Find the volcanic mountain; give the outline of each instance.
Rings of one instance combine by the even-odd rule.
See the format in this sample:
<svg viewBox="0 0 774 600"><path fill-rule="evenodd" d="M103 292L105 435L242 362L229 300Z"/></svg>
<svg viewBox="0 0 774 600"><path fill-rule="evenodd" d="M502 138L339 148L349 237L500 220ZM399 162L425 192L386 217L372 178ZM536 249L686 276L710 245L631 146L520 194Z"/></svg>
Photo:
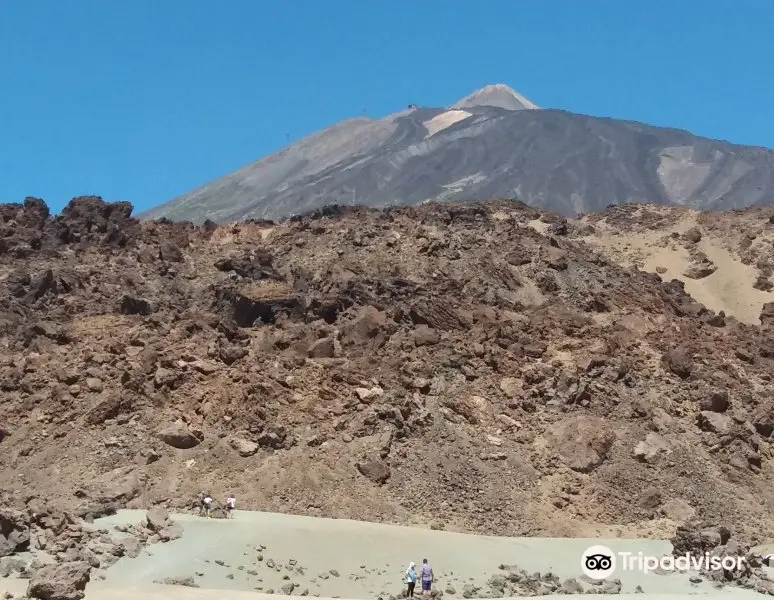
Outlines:
<svg viewBox="0 0 774 600"><path fill-rule="evenodd" d="M494 198L516 198L528 204L569 216L603 209L608 205L630 203L674 204L702 210L719 210L774 203L774 151L703 138L681 130L541 108L504 84L485 86L446 108L411 107L380 119L360 117L338 123L147 212L140 218L222 222L255 218L278 219L333 204L378 207L419 204L428 200L484 200Z"/></svg>

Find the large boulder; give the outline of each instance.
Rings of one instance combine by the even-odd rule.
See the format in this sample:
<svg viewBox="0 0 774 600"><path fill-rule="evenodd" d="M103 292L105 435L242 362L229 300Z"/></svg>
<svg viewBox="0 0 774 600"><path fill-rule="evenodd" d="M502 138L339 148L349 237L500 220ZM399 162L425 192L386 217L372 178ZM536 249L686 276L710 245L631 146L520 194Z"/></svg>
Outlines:
<svg viewBox="0 0 774 600"><path fill-rule="evenodd" d="M230 446L242 457L249 457L255 454L258 450L260 446L255 442L238 437L234 437L230 439Z"/></svg>
<svg viewBox="0 0 774 600"><path fill-rule="evenodd" d="M697 416L697 424L701 430L716 433L719 435L730 435L736 429L734 420L728 415L710 411L701 411Z"/></svg>
<svg viewBox="0 0 774 600"><path fill-rule="evenodd" d="M552 426L547 435L550 444L568 466L575 471L585 473L591 472L603 463L607 456L616 437L611 430L608 422L597 417L579 416L560 421Z"/></svg>
<svg viewBox="0 0 774 600"><path fill-rule="evenodd" d="M726 527L708 528L702 528L699 522L691 521L677 527L675 535L670 540L673 546L673 556L680 556L687 553L699 556L706 552L710 552L719 546L726 544L731 537L731 533Z"/></svg>
<svg viewBox="0 0 774 600"><path fill-rule="evenodd" d="M352 349L356 348L362 352L370 352L375 351L382 347L397 329L397 324L383 312L372 306L364 306L357 314L354 319L343 324L340 329L342 345L346 348Z"/></svg>
<svg viewBox="0 0 774 600"><path fill-rule="evenodd" d="M663 437L654 432L649 432L646 436L644 440L640 441L634 448L633 453L634 457L641 461L650 463L656 460L659 455L669 453L670 449L669 445Z"/></svg>
<svg viewBox="0 0 774 600"><path fill-rule="evenodd" d="M91 565L84 561L76 561L46 566L33 572L27 591L27 597L42 600L81 600L85 595L85 588L90 579Z"/></svg>
<svg viewBox="0 0 774 600"><path fill-rule="evenodd" d="M162 441L170 446L179 449L189 449L198 445L201 441L180 419L174 423L164 428L157 433L157 437Z"/></svg>
<svg viewBox="0 0 774 600"><path fill-rule="evenodd" d="M380 485L386 482L390 476L390 468L384 461L378 460L370 460L356 464L361 474L373 482Z"/></svg>
<svg viewBox="0 0 774 600"><path fill-rule="evenodd" d="M704 399L702 399L699 406L701 411L709 411L718 413L722 413L727 411L730 405L728 392L724 390L713 391L707 395Z"/></svg>
<svg viewBox="0 0 774 600"><path fill-rule="evenodd" d="M151 531L158 532L168 525L169 521L169 512L165 509L158 506L147 511L146 516L147 526Z"/></svg>
<svg viewBox="0 0 774 600"><path fill-rule="evenodd" d="M770 436L774 433L774 400L769 399L760 404L753 414L752 418L752 422L757 432L761 435L768 438Z"/></svg>
<svg viewBox="0 0 774 600"><path fill-rule="evenodd" d="M30 533L28 523L25 517L21 512L4 508L0 508L0 556L7 556L17 552L26 550L30 541Z"/></svg>
<svg viewBox="0 0 774 600"><path fill-rule="evenodd" d="M685 379L690 376L693 366L693 360L689 351L683 347L678 347L670 350L663 355L662 362L665 369L670 371L679 377Z"/></svg>

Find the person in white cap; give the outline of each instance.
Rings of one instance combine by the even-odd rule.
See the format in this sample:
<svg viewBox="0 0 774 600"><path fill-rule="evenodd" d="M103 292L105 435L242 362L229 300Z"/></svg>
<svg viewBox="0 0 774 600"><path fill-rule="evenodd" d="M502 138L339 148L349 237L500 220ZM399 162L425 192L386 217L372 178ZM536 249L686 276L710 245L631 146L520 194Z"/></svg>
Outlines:
<svg viewBox="0 0 774 600"><path fill-rule="evenodd" d="M407 598L414 598L414 591L417 575L414 562L410 562L405 574L406 575L407 591Z"/></svg>

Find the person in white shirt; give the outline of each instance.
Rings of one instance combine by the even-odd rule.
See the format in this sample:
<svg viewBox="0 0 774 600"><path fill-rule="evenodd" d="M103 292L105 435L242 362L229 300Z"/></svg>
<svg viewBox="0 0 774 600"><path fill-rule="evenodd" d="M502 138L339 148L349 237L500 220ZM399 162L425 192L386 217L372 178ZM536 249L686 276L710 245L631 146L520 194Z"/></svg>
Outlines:
<svg viewBox="0 0 774 600"><path fill-rule="evenodd" d="M205 517L209 518L212 506L213 499L209 493L204 493L202 500L202 506Z"/></svg>
<svg viewBox="0 0 774 600"><path fill-rule="evenodd" d="M233 494L230 494L227 499L225 504L226 512L226 518L233 518L233 512L234 514L236 500Z"/></svg>

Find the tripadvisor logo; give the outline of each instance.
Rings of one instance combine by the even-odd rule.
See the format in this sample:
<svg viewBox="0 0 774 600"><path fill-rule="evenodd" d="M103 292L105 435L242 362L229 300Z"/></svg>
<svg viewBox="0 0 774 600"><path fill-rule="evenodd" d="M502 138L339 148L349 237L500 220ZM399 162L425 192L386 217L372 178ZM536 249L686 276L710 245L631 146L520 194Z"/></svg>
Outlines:
<svg viewBox="0 0 774 600"><path fill-rule="evenodd" d="M708 553L700 555L693 555L688 553L679 556L667 555L658 557L646 555L642 552L614 552L605 546L595 545L586 549L581 558L581 567L584 574L591 579L596 580L606 579L616 571L638 571L647 573L658 570L663 571L716 571L720 570L729 571L735 571L744 569L745 557L724 556L724 557L712 556Z"/></svg>

